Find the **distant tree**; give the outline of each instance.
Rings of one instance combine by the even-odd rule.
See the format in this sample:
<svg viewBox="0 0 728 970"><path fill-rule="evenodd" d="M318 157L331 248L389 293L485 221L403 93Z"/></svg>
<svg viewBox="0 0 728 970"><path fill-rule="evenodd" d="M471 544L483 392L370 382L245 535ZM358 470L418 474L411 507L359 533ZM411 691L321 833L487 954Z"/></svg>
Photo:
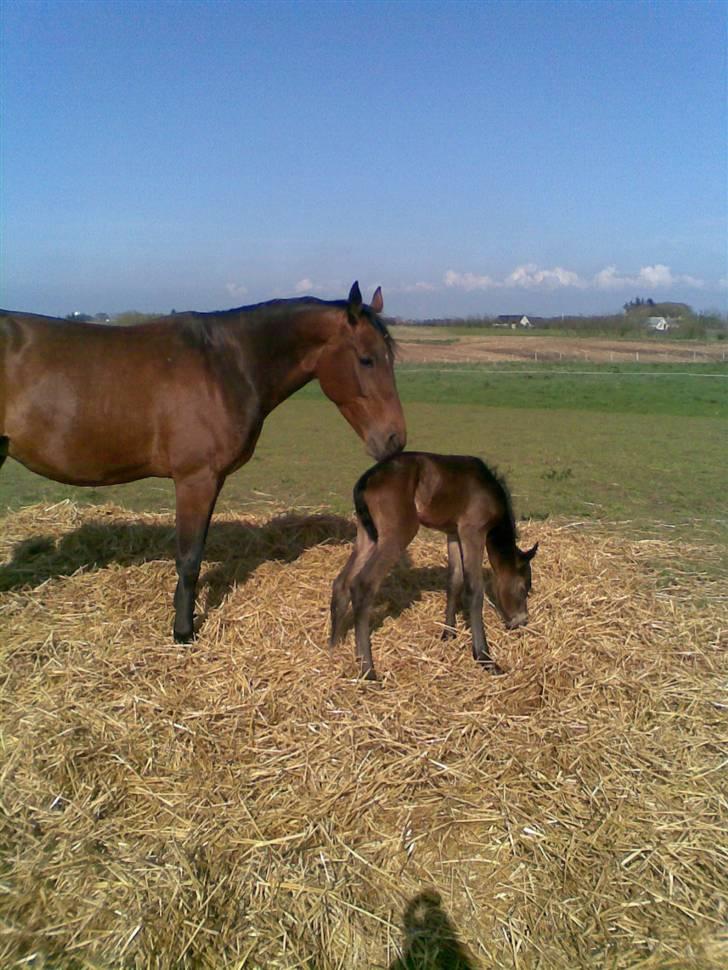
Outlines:
<svg viewBox="0 0 728 970"><path fill-rule="evenodd" d="M90 315L79 311L75 311L67 315L65 319L70 320L77 322L88 323L93 321L93 317Z"/></svg>

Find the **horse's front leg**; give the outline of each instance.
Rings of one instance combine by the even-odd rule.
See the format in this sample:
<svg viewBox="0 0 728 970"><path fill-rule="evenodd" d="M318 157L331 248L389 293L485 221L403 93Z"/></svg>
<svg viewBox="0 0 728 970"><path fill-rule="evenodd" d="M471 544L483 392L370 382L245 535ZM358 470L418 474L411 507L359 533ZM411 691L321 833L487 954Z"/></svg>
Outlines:
<svg viewBox="0 0 728 970"><path fill-rule="evenodd" d="M487 670L495 675L505 673L490 656L483 622L484 585L483 574L483 558L485 543L484 533L472 531L460 536L462 550L466 604L472 638L473 658Z"/></svg>
<svg viewBox="0 0 728 970"><path fill-rule="evenodd" d="M178 579L174 597L175 614L174 627L174 640L180 643L190 642L194 637L194 611L196 591L208 528L216 500L223 482L209 470L187 477L175 479L176 499L176 564Z"/></svg>

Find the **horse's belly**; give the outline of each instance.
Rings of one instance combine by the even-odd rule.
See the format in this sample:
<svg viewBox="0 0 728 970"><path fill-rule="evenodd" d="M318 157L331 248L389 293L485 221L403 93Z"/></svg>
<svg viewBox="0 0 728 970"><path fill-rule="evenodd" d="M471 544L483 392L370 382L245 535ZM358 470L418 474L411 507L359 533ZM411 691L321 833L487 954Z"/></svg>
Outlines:
<svg viewBox="0 0 728 970"><path fill-rule="evenodd" d="M9 456L18 461L30 470L45 477L67 484L80 485L94 485L119 484L147 477L164 476L164 471L156 467L143 456L127 453L121 454L113 450L107 442L99 442L96 448L90 440L76 441L71 436L48 441L28 441L10 437Z"/></svg>
<svg viewBox="0 0 728 970"><path fill-rule="evenodd" d="M57 374L30 390L19 391L8 400L4 431L9 440L9 455L37 474L68 484L89 485L116 484L150 476L164 475L164 469L155 461L153 423L123 405L123 401L94 401L91 396L83 397ZM145 434L140 434L140 425L148 427Z"/></svg>

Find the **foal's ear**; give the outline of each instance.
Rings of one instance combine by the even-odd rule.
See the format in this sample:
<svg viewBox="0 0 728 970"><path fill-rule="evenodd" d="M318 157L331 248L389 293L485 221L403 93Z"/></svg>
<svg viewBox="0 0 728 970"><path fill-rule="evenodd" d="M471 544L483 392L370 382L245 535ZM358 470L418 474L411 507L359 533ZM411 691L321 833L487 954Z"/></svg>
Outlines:
<svg viewBox="0 0 728 970"><path fill-rule="evenodd" d="M377 314L381 314L384 306L381 287L377 287L374 294L370 305L372 310Z"/></svg>
<svg viewBox="0 0 728 970"><path fill-rule="evenodd" d="M538 540L531 548L521 553L525 561L529 562L535 555L538 549L539 544Z"/></svg>
<svg viewBox="0 0 728 970"><path fill-rule="evenodd" d="M348 298L349 310L355 313L358 313L362 306L363 301L358 281L355 281L352 286Z"/></svg>

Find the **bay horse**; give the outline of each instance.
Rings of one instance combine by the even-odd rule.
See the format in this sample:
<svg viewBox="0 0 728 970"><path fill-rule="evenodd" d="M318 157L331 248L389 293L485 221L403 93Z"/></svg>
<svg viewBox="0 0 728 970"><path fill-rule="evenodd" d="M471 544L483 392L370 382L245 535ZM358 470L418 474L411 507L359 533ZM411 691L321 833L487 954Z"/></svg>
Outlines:
<svg viewBox="0 0 728 970"><path fill-rule="evenodd" d="M326 301L311 297L272 301L220 312L182 312L128 328L80 323L18 312L0 311L0 467L9 455L37 474L63 483L85 486L121 484L149 477L172 478L176 497L176 570L174 640L184 643L193 639L195 595L210 518L224 479L251 458L265 418L275 407L315 377L377 460L401 451L406 441L405 421L394 379L394 343L380 315L383 309L381 287L376 289L370 306L365 304L355 281L346 300Z"/></svg>
<svg viewBox="0 0 728 970"><path fill-rule="evenodd" d="M516 527L510 497L503 481L477 457L416 452L404 452L378 463L363 474L354 487L354 502L357 515L357 535L351 556L333 584L330 610L331 614L330 647L334 646L343 638L345 610L352 601L357 657L362 677L376 680L371 648L369 612L380 583L423 525L447 534L448 580L444 640L455 636L456 613L461 594L471 627L473 659L492 673L503 673L490 655L483 625L484 583L482 565L485 548L494 573L496 602L509 630L527 624L527 598L531 588L531 563L539 544L523 552L516 544Z"/></svg>

